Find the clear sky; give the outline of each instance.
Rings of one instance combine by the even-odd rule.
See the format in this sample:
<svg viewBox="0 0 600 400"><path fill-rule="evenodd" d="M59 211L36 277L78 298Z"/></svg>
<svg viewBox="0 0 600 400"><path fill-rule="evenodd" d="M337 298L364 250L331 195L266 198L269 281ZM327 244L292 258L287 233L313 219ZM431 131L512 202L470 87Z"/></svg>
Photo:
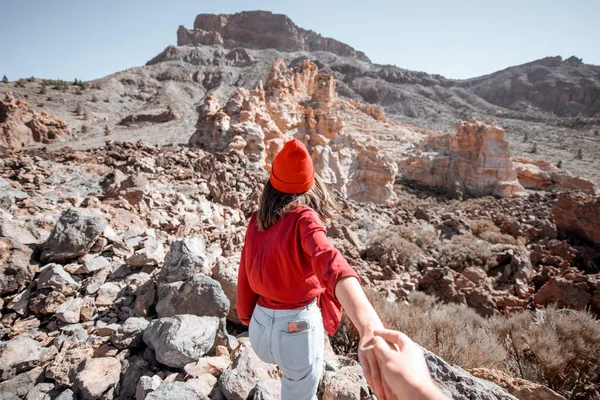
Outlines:
<svg viewBox="0 0 600 400"><path fill-rule="evenodd" d="M179 24L191 28L198 13L232 13L237 11L261 9L286 14L299 26L342 41L366 53L373 62L444 75L450 78L468 78L482 75L547 56L580 57L587 63L600 65L600 0L371 0L367 1L341 0L123 0L1 0L0 5L0 76L5 73L10 80L31 76L71 80L75 78L88 80L98 78L130 67L142 65L169 45L176 44L176 32Z"/></svg>

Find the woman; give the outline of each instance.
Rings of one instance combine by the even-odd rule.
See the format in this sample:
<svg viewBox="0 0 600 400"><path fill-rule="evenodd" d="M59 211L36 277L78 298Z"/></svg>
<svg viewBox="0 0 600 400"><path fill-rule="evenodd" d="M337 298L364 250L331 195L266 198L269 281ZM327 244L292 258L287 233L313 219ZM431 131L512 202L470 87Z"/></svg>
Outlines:
<svg viewBox="0 0 600 400"><path fill-rule="evenodd" d="M315 399L323 367L324 343L323 327L331 336L337 331L344 308L360 335L359 358L368 382L378 398L384 400L386 391L379 379L379 367L369 342L373 339L373 331L384 327L362 290L357 275L327 237L321 220L330 218L337 207L320 178L315 174L309 153L302 143L294 139L287 143L274 159L269 178L262 193L258 212L251 217L247 230L238 274L237 310L240 320L249 327L249 338L255 353L265 362L278 364L282 373L282 400Z"/></svg>

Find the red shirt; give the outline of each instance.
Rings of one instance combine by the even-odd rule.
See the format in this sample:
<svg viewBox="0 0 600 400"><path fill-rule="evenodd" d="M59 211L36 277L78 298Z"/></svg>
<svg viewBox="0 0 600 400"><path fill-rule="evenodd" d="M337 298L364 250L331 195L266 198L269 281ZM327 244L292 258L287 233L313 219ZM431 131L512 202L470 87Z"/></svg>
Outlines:
<svg viewBox="0 0 600 400"><path fill-rule="evenodd" d="M321 309L325 329L330 335L334 334L340 324L342 309L334 294L337 282L344 277L358 277L356 273L326 236L326 231L316 212L307 206L301 206L292 212L281 217L277 223L265 231L259 231L256 213L252 217L246 232L245 243L242 252L238 277L237 300L237 312L241 322L248 326L256 304L271 309L296 309L309 304L314 298L318 298L318 304Z"/></svg>

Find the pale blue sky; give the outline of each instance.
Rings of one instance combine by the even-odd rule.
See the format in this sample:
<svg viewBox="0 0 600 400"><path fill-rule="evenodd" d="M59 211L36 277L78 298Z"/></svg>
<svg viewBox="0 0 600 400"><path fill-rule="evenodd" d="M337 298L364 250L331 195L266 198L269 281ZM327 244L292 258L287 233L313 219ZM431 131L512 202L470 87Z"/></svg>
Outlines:
<svg viewBox="0 0 600 400"><path fill-rule="evenodd" d="M237 11L262 9L286 14L299 26L342 41L364 52L376 63L396 65L403 68L441 74L450 78L468 78L482 75L547 56L578 56L588 63L600 65L600 0L372 0L368 1L258 0L100 0L2 0L0 4L0 75L5 74L12 80L30 76L66 79L94 79L134 66L142 65L169 45L176 44L176 32L179 24L191 28L198 13L232 13Z"/></svg>

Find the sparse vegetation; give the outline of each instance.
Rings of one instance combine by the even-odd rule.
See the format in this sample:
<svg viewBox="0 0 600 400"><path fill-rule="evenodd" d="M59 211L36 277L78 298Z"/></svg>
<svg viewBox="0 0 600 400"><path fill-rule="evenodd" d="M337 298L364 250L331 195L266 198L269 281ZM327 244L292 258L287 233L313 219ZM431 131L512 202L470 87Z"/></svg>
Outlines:
<svg viewBox="0 0 600 400"><path fill-rule="evenodd" d="M451 200L452 199L460 201L463 201L463 197L464 195L461 189L461 185L459 181L454 181L448 190L448 196Z"/></svg>
<svg viewBox="0 0 600 400"><path fill-rule="evenodd" d="M107 98L106 97L103 101L103 102L108 103L111 101Z"/></svg>
<svg viewBox="0 0 600 400"><path fill-rule="evenodd" d="M534 143L530 151L530 153L535 154L539 151L538 150L537 143Z"/></svg>
<svg viewBox="0 0 600 400"><path fill-rule="evenodd" d="M111 131L109 127L107 126L109 125L105 125L104 130L104 134L105 136L109 136L111 133Z"/></svg>
<svg viewBox="0 0 600 400"><path fill-rule="evenodd" d="M99 101L98 97L95 95L93 95L91 101L95 103Z"/></svg>
<svg viewBox="0 0 600 400"><path fill-rule="evenodd" d="M552 308L531 312L527 311L506 316L495 315L487 319L480 316L473 310L463 305L438 303L436 299L420 292L412 292L408 297L408 303L386 301L382 294L367 292L369 297L385 326L403 331L419 344L450 362L467 369L475 367L501 370L513 376L544 384L567 398L579 399L594 398L600 379L600 323L587 311L559 310ZM356 347L358 343L358 334L345 314L340 328L331 341L336 351L356 357Z"/></svg>
<svg viewBox="0 0 600 400"><path fill-rule="evenodd" d="M77 95L82 95L83 93L83 89L82 91L81 87L78 87L75 93Z"/></svg>
<svg viewBox="0 0 600 400"><path fill-rule="evenodd" d="M45 85L41 85L39 94L43 95L47 93L47 90Z"/></svg>
<svg viewBox="0 0 600 400"><path fill-rule="evenodd" d="M25 88L26 86L26 80L22 78L21 78L17 81L16 86L18 87Z"/></svg>
<svg viewBox="0 0 600 400"><path fill-rule="evenodd" d="M561 169L562 167L562 160L559 160L556 165L557 167L557 168Z"/></svg>
<svg viewBox="0 0 600 400"><path fill-rule="evenodd" d="M597 130L595 130L594 135L596 136L600 136L600 132Z"/></svg>
<svg viewBox="0 0 600 400"><path fill-rule="evenodd" d="M97 82L92 84L91 88L97 90L101 90L102 88L101 84Z"/></svg>
<svg viewBox="0 0 600 400"><path fill-rule="evenodd" d="M88 119L89 121L89 115L87 111L86 110L83 114L83 119L87 121Z"/></svg>
<svg viewBox="0 0 600 400"><path fill-rule="evenodd" d="M2 81L3 83L7 83L9 82L7 76L5 75L3 75Z"/></svg>
<svg viewBox="0 0 600 400"><path fill-rule="evenodd" d="M167 106L167 112L172 114L173 113L173 109L171 105L169 103Z"/></svg>
<svg viewBox="0 0 600 400"><path fill-rule="evenodd" d="M496 265L496 260L491 250L491 244L472 235L455 235L449 240L444 240L438 244L438 260L439 264L450 268L458 272L460 272L469 267L477 267L482 269L487 272L492 267Z"/></svg>
<svg viewBox="0 0 600 400"><path fill-rule="evenodd" d="M473 234L479 238L488 242L492 244L505 244L516 245L518 241L512 236L502 233L499 227L496 226L492 221L488 220L471 220L469 225Z"/></svg>
<svg viewBox="0 0 600 400"><path fill-rule="evenodd" d="M576 158L578 160L582 160L583 158L583 152L581 148L578 149L575 159Z"/></svg>
<svg viewBox="0 0 600 400"><path fill-rule="evenodd" d="M80 103L77 103L76 107L74 111L76 115L80 116L81 115L83 110L82 111L82 107Z"/></svg>
<svg viewBox="0 0 600 400"><path fill-rule="evenodd" d="M367 259L379 261L380 265L385 268L389 268L393 271L402 271L407 267L416 265L422 253L421 249L415 244L407 240L403 237L402 230L399 226L393 226L385 230L376 232L370 245L366 252Z"/></svg>
<svg viewBox="0 0 600 400"><path fill-rule="evenodd" d="M35 77L31 76L33 77L27 78L27 82L35 82Z"/></svg>
<svg viewBox="0 0 600 400"><path fill-rule="evenodd" d="M525 132L523 138L523 142L528 142L529 139L528 132Z"/></svg>
<svg viewBox="0 0 600 400"><path fill-rule="evenodd" d="M81 133L85 133L84 134L88 132L89 129L87 125L82 125L80 131L81 129Z"/></svg>

